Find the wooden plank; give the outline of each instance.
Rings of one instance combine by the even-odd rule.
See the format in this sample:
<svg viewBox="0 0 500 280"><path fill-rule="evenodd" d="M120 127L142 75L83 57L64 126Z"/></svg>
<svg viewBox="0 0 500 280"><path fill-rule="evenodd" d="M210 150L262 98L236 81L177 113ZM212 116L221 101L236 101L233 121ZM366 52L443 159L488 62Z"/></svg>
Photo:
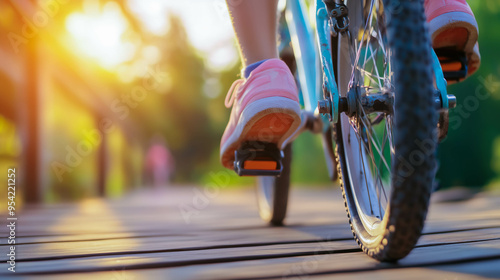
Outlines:
<svg viewBox="0 0 500 280"><path fill-rule="evenodd" d="M88 240L111 238L131 238L135 236L164 236L184 234L190 232L213 230L223 231L238 229L243 230L267 227L258 217L256 207L252 202L234 207L230 205L218 206L219 200L208 207L190 224L185 224L177 206L173 201L188 201L192 198L190 191L173 189L160 194L158 199L152 199L148 196L133 203L124 203L105 202L101 200L92 200L76 205L63 205L31 208L21 214L23 225L18 234L20 243L69 241ZM329 225L337 227L347 227L347 220L340 200L329 201L329 197L314 195L320 192L312 190L313 195L305 195L296 191L295 201L292 193L291 217L289 223L293 227L301 227L302 231L308 230L313 232L316 227L320 231L328 231L322 226ZM455 204L445 204L435 216L436 205L432 209L424 232L495 227L499 225L500 219L496 211L490 211L490 215L485 211L473 212L456 209L446 210L446 207L466 208ZM318 201L320 207L325 209L313 209L302 206L312 201ZM254 194L247 192L237 192L238 196L242 195L247 196ZM231 195L228 195L230 201L239 201ZM6 229L0 228L2 235L7 235ZM452 214L439 216L443 213L458 213L456 217ZM146 206L142 206L146 202L151 202ZM125 204L131 206L126 209ZM335 209L332 205L337 205Z"/></svg>
<svg viewBox="0 0 500 280"><path fill-rule="evenodd" d="M149 232L149 231L129 233L102 233L74 235L58 235L35 237L21 237L17 238L19 244L34 244L49 243L72 242L78 242L121 239L125 242L129 239L156 238L182 237L187 239L192 238L212 237L217 238L235 236L229 240L240 238L263 238L264 241L270 238L280 240L284 240L282 236L284 233L291 234L284 239L293 239L299 241L302 239L352 238L349 227L346 223L337 225L321 225L299 226L292 226L284 228L262 227L262 226L250 228L244 230L236 229L226 229L222 231L217 230L203 229L194 227L190 228L173 229L162 231Z"/></svg>
<svg viewBox="0 0 500 280"><path fill-rule="evenodd" d="M23 261L34 259L59 258L67 256L117 255L136 251L141 252L171 251L180 250L186 251L193 250L200 250L197 248L224 247L245 247L263 245L299 243L315 243L325 239L345 241L351 242L355 245L354 241L347 226L338 228L330 227L325 227L321 229L316 229L314 234L310 234L310 230L302 231L298 228L296 229L284 228L272 228L238 231L216 232L200 232L186 236L170 236L150 237L123 239L108 239L92 241L66 242L26 244L17 244L18 260ZM0 256L2 262L6 257Z"/></svg>
<svg viewBox="0 0 500 280"><path fill-rule="evenodd" d="M487 260L479 262L474 262L446 265L438 265L430 267L404 268L396 270L385 270L363 271L355 273L341 273L333 275L327 274L285 277L279 279L315 279L313 280L328 279L359 280L359 279L382 280L404 279L409 280L434 279L473 279L477 280L486 279L498 279L498 267L500 267L500 260ZM163 269L145 269L137 270L117 269L112 271L80 273L39 275L35 276L37 280L64 280L68 279L77 280L81 280L94 279L92 280L127 279L196 279L191 276L196 275L209 271L206 275L199 279L218 279L209 277L213 275L209 270L221 265L200 265L190 267L191 273L185 268ZM224 274L226 278L230 275Z"/></svg>
<svg viewBox="0 0 500 280"><path fill-rule="evenodd" d="M499 277L498 267L500 267L500 259L490 260L447 265L438 265L430 267L407 268L399 270L380 270L364 272L360 272L355 274L341 274L335 275L340 279L346 280L357 279L384 280L389 279L402 279L401 275L404 275L404 279L409 280L434 279L472 279L476 280L487 279L494 279ZM331 276L327 275L318 275L318 276L309 277L316 280L323 279L331 279Z"/></svg>
<svg viewBox="0 0 500 280"><path fill-rule="evenodd" d="M201 228L222 230L234 228L242 229L267 226L259 219L254 199L246 199L245 203L237 205L243 196L248 197L254 197L254 191L237 192L237 195L231 195L222 194L209 202L208 206L200 210L199 214L193 216L189 224L186 223L179 209L180 205L191 205L194 194L192 188L182 190L170 190L144 197L141 202L109 203L102 200L92 200L75 205L71 205L31 208L19 214L23 221L23 227L18 236L104 233L117 232L168 232L178 229L182 231L195 230ZM295 205L291 203L291 215L290 224L295 225L306 224L347 224L344 210L340 199L337 204L324 200L318 204L321 208L323 203L328 206L325 211L302 209L301 205ZM338 213L333 215L329 205L338 206ZM116 223L121 225L115 227ZM89 223L93 227L88 227Z"/></svg>
<svg viewBox="0 0 500 280"><path fill-rule="evenodd" d="M268 231L266 227L262 226L242 230L229 228L221 231L212 229L213 230L196 227L187 228L183 227L176 228L174 223L169 227L158 228L154 227L150 229L145 225L142 231L137 230L128 232L112 232L80 234L74 234L26 237L17 237L18 244L33 244L79 242L89 241L91 243L95 241L104 241L109 240L114 241L129 242L129 240L147 238L165 238L165 239L182 237L187 240L207 237L209 242L211 237L216 238L220 238L220 236L233 236L236 238L240 232L246 233L245 241L259 240L263 242L276 240L274 239L282 240L281 236L276 228ZM288 227L295 232L301 232L305 234L299 239L294 235L297 241L309 239L345 238L350 239L352 235L346 222L336 225L324 225L294 226ZM426 227L426 233L434 233L456 231L468 231L478 229L485 229L492 228L498 230L499 226L498 221L492 220L474 220L464 224L454 224L445 226L441 224L435 227L430 226ZM6 244L0 244L0 248L5 245ZM22 226L19 231L22 231Z"/></svg>
<svg viewBox="0 0 500 280"><path fill-rule="evenodd" d="M24 226L19 230L18 235L23 236L51 237L52 241L56 236L67 235L110 234L114 233L123 235L124 233L137 234L173 234L191 232L201 230L213 230L218 231L255 229L269 227L259 219L257 212L257 208L255 204L235 206L227 205L221 208L217 205L210 205L197 216L187 225L177 205L168 205L172 200L183 199L173 193L169 199L163 200L157 204L154 199L144 199L154 205L147 207L135 206L131 205L132 210L103 203L99 200L76 206L46 209L35 208L20 214ZM291 227L299 227L306 224L312 229L326 225L337 225L348 229L347 220L344 213L340 212L339 217L334 219L330 217L332 213L326 212L309 213L307 217L296 218L296 223L291 223ZM186 200L191 200L189 196Z"/></svg>
<svg viewBox="0 0 500 280"><path fill-rule="evenodd" d="M31 262L23 262L23 269L18 274L53 274L98 271L118 271L123 268L132 269L163 268L165 274L170 275L172 271L164 269L174 267L175 273L179 275L184 275L186 279L238 279L275 278L347 273L352 274L365 271L392 270L398 275L400 269L408 267L431 267L439 265L449 265L465 263L481 260L500 260L500 240L477 242L466 244L458 244L440 245L436 247L418 247L406 258L396 264L380 263L368 257L361 252L347 249L352 245L345 243L318 244L317 248L287 247L260 248L253 251L242 250L230 252L225 251L223 257L215 250L208 250L180 256L172 254L139 255L108 258L88 258L77 260L62 260ZM308 250L305 255L300 253L304 250Z"/></svg>
<svg viewBox="0 0 500 280"><path fill-rule="evenodd" d="M28 245L18 245L18 260L23 263L23 272L33 272L82 271L91 270L95 267L111 270L115 268L117 262L138 268L143 267L155 267L159 264L164 267L172 267L206 263L231 262L242 260L277 259L300 256L314 256L318 254L361 253L361 251L355 242L349 238L345 240L328 241L314 240L307 242L291 242L287 244L281 244L277 241L266 244L259 243L235 244L225 240L213 243L209 246L196 246L196 239L186 242L171 239L168 243L160 239L149 239L131 244L115 243L109 241L80 244L70 243L65 246L57 246L35 247ZM438 251L447 246L461 244L470 245L468 244L495 242L500 244L500 232L496 229L436 234L424 236L416 248L433 248ZM240 239L237 235L235 239ZM500 254L500 250L495 252Z"/></svg>
<svg viewBox="0 0 500 280"><path fill-rule="evenodd" d="M88 201L77 205L33 208L20 214L23 219L23 228L18 236L49 235L62 235L109 233L132 232L158 232L171 231L174 227L181 231L201 228L223 230L232 228L263 227L266 225L257 217L257 209L253 200L249 199L238 205L220 203L229 200L237 202L241 200L241 196L254 196L253 192L240 192L237 196L223 194L212 200L208 206L201 210L199 214L192 217L190 224L186 224L179 209L179 205L189 204L193 197L192 191L189 187L188 190L170 190L161 192L155 196L145 196L140 203L111 203L100 200ZM481 227L499 225L494 221L500 221L500 212L490 209L495 209L492 203L483 203L482 199L475 199L469 203L462 204L444 204L432 205L429 215L426 230L460 226L470 227L475 226ZM302 197L303 191L292 193L292 199L290 207L290 216L287 221L287 225L324 224L346 224L347 220L342 201L332 197L311 196L307 198ZM123 225L119 228L109 226L117 221ZM88 228L87 224L102 225ZM482 209L472 205L485 205ZM6 229L0 229L3 234ZM495 204L497 200L491 199Z"/></svg>
<svg viewBox="0 0 500 280"><path fill-rule="evenodd" d="M483 242L482 246L461 244L444 246L438 248L432 247L417 248L406 258L398 264L384 264L369 258L363 253L347 253L287 258L268 260L262 260L192 267L179 268L164 272L168 275L176 275L177 279L257 279L261 278L270 279L304 279L315 275L329 277L348 274L355 276L364 271L369 272L387 270L393 279L401 279L402 275L406 278L405 268L418 267L433 267L439 265L450 265L454 264L458 266L481 258L486 260L491 259L496 260L500 259L500 241ZM496 268L490 273L499 275L500 270ZM426 276L435 279L429 272ZM423 274L418 278L423 280Z"/></svg>

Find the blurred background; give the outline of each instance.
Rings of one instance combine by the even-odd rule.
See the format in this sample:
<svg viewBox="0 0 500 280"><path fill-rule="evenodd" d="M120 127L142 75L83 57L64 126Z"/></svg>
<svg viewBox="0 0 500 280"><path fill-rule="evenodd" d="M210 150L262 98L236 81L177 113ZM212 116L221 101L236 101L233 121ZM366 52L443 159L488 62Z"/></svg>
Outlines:
<svg viewBox="0 0 500 280"><path fill-rule="evenodd" d="M229 110L224 107L224 98L232 82L239 77L240 65L225 0L197 0L183 1L135 0L119 1L97 0L1 0L0 8L0 181L7 182L7 168L16 167L17 187L17 201L52 202L74 200L100 195L115 197L136 188L162 186L168 183L179 185L206 185L217 179L217 175L224 171L219 162L219 142L229 116ZM464 83L450 86L449 91L457 96L460 106L451 112L449 136L440 146L438 179L442 188L461 186L476 188L497 188L500 184L500 63L498 53L500 17L500 2L496 0L469 0L480 27L479 41L482 58L481 69ZM319 138L306 132L295 142L292 182L302 186L330 186ZM225 187L238 187L253 185L252 178L240 178L227 171ZM2 203L6 202L7 196L0 196Z"/></svg>

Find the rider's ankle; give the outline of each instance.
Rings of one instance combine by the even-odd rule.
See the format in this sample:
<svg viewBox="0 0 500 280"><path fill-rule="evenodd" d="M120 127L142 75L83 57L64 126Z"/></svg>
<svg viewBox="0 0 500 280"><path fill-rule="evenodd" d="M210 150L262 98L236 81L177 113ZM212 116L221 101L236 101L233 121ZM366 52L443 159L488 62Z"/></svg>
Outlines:
<svg viewBox="0 0 500 280"><path fill-rule="evenodd" d="M244 78L248 78L253 70L257 68L259 66L264 62L270 59L263 59L265 60L258 61L247 66L242 70L242 75Z"/></svg>

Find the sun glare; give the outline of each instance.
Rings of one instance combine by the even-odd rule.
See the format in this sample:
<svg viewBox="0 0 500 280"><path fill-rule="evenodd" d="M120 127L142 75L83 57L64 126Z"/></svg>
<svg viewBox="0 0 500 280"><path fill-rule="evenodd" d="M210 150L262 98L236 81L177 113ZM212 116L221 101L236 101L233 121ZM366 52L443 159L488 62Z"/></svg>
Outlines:
<svg viewBox="0 0 500 280"><path fill-rule="evenodd" d="M128 24L117 3L113 2L108 2L103 7L95 6L91 9L84 9L84 12L77 12L69 15L66 20L66 28L73 38L76 47L78 51L87 56L96 59L101 66L109 69L132 59L136 51L136 47L133 43L124 41L122 37L126 31Z"/></svg>

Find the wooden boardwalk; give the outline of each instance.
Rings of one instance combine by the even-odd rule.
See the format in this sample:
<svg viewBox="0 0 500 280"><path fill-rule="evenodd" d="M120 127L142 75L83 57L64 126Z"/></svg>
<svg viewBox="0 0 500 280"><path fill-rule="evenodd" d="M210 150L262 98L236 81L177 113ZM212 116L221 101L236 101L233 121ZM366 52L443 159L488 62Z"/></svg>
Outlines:
<svg viewBox="0 0 500 280"><path fill-rule="evenodd" d="M94 199L75 204L30 207L18 214L16 254L16 274L6 270L7 252L5 225L1 228L2 242L0 279L17 279L114 279L119 280L140 279L328 279L335 277L342 279L483 279L500 278L500 196L480 194L465 202L445 203L433 202L423 237L410 255L396 264L379 263L364 255L353 240L338 189L320 190L292 189L287 227L267 227L258 217L254 192L250 190L242 191L221 190L217 193L204 193L202 189L191 187L161 189L160 191L144 190L116 200Z"/></svg>

